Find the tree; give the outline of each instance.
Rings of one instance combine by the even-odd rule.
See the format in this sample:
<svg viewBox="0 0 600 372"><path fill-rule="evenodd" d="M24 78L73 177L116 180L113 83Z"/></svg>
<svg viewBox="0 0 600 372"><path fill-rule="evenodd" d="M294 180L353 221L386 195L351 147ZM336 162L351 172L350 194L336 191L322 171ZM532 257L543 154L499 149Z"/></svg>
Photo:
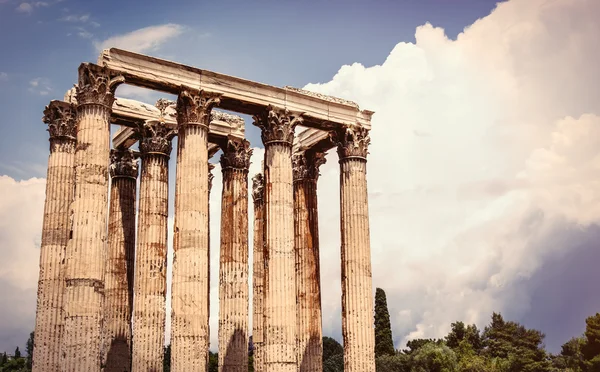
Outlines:
<svg viewBox="0 0 600 372"><path fill-rule="evenodd" d="M395 351L392 334L390 318L387 303L386 295L384 290L380 288L376 288L375 305L375 355L376 357L384 355L394 355Z"/></svg>
<svg viewBox="0 0 600 372"><path fill-rule="evenodd" d="M27 359L26 364L28 369L32 369L32 362L34 343L34 334L33 330L30 334L28 341L27 339L26 347Z"/></svg>
<svg viewBox="0 0 600 372"><path fill-rule="evenodd" d="M170 371L171 357L171 346L170 344L165 347L164 348L163 370L163 372L168 372Z"/></svg>
<svg viewBox="0 0 600 372"><path fill-rule="evenodd" d="M213 353L209 351L209 359L208 372L218 372L218 353Z"/></svg>
<svg viewBox="0 0 600 372"><path fill-rule="evenodd" d="M577 338L573 338L561 346L561 354L552 357L552 366L562 371L582 372L587 370L584 361L582 350L582 348L585 344L585 339L581 337Z"/></svg>
<svg viewBox="0 0 600 372"><path fill-rule="evenodd" d="M14 353L14 358L16 359L21 358L21 353L18 346L17 346Z"/></svg>
<svg viewBox="0 0 600 372"><path fill-rule="evenodd" d="M586 365L589 372L600 372L600 313L597 313L593 316L591 316L586 319L585 344L582 348L583 357Z"/></svg>
<svg viewBox="0 0 600 372"><path fill-rule="evenodd" d="M323 363L323 372L343 372L344 368L343 355L343 348L341 344L334 339L329 337L323 337L323 355L322 359Z"/></svg>
<svg viewBox="0 0 600 372"><path fill-rule="evenodd" d="M480 332L476 325L469 325L465 327L464 323L460 321L451 324L451 331L445 338L447 346L455 350L463 340L469 343L472 347L474 351L479 352L482 347L481 337Z"/></svg>
<svg viewBox="0 0 600 372"><path fill-rule="evenodd" d="M0 354L0 367L5 365L8 362L8 358L6 352L2 353L4 354Z"/></svg>
<svg viewBox="0 0 600 372"><path fill-rule="evenodd" d="M394 356L386 355L380 356L376 358L376 372L411 372L411 363L410 358L408 355L401 353L396 353Z"/></svg>
<svg viewBox="0 0 600 372"><path fill-rule="evenodd" d="M431 343L437 344L439 345L443 343L443 340L439 339L415 339L407 342L407 345L408 349L403 349L402 352L406 354L411 354L415 352L425 345Z"/></svg>
<svg viewBox="0 0 600 372"><path fill-rule="evenodd" d="M431 342L424 345L412 354L412 372L453 372L457 371L457 358L455 352L444 344L438 344Z"/></svg>
<svg viewBox="0 0 600 372"><path fill-rule="evenodd" d="M528 329L518 323L510 321L506 322L500 314L494 313L492 316L492 321L490 325L485 327L482 336L482 342L485 349L481 352L489 359L497 358L509 361L509 371L530 372L536 372L551 371L552 368L543 345L543 340L545 336L542 332L534 329Z"/></svg>

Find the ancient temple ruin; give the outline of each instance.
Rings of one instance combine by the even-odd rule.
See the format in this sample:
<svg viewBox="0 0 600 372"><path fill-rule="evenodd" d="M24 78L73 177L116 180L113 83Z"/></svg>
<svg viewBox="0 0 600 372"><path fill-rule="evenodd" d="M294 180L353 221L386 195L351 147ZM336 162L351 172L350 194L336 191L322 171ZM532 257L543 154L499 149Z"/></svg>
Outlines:
<svg viewBox="0 0 600 372"><path fill-rule="evenodd" d="M343 343L345 371L375 372L373 314L366 166L372 112L361 109L353 102L289 87L280 88L112 48L102 53L96 64L82 63L77 84L61 101L51 101L43 113L51 137L42 238L33 363L33 371L162 371L167 283L167 226L169 187L175 188L171 304L171 371L207 371L210 331L219 333L219 371L247 371L248 337L252 334L255 347L255 370L273 372L322 371L322 339L317 190L317 179L327 151L337 147L340 167L340 185ZM219 330L209 330L209 241L220 239L219 296ZM212 108L253 115L253 124L260 128L265 152L262 174L248 175L252 153L242 118ZM160 100L154 105L116 97L121 83L177 95L177 102ZM220 160L223 177L221 216L208 216L212 177L210 159L220 149L223 153ZM249 178L251 177L254 221L248 221ZM222 231L209 233L209 218L220 218ZM253 314L249 314L249 290L253 291ZM176 185L169 185L169 172L176 172ZM176 156L176 169L169 169L169 157ZM111 141L110 125L120 128ZM254 230L254 242L248 242L248 229ZM177 135L177 149L173 152L172 139ZM253 251L252 268L248 260L250 247ZM253 289L249 288L248 277L253 274ZM248 327L250 315L254 321L251 331Z"/></svg>

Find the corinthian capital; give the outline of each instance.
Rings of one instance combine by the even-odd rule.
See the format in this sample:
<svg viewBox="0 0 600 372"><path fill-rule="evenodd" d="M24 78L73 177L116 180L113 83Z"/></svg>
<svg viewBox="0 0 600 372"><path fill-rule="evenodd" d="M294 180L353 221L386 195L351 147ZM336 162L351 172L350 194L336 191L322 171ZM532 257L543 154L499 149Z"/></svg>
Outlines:
<svg viewBox="0 0 600 372"><path fill-rule="evenodd" d="M78 105L95 104L103 105L111 109L114 100L114 91L119 84L124 82L124 78L121 76L110 78L110 70L106 67L102 67L93 64L85 63L79 66L79 76L78 83L75 87L76 89L77 101Z"/></svg>
<svg viewBox="0 0 600 372"><path fill-rule="evenodd" d="M297 125L302 123L301 113L292 112L287 109L276 108L272 106L268 106L266 111L261 114L253 116L254 121L254 125L258 126L262 130L261 137L264 145L271 143L284 143L291 146L293 144L294 130Z"/></svg>
<svg viewBox="0 0 600 372"><path fill-rule="evenodd" d="M253 151L250 147L249 141L245 140L236 140L228 139L226 145L222 147L223 153L220 159L222 169L225 170L231 168L248 171L250 164L250 159Z"/></svg>
<svg viewBox="0 0 600 372"><path fill-rule="evenodd" d="M221 94L217 93L204 91L194 92L185 89L180 92L178 97L176 109L177 111L177 121L179 125L183 125L198 124L208 126L212 108L220 103L220 98Z"/></svg>
<svg viewBox="0 0 600 372"><path fill-rule="evenodd" d="M164 122L156 120L152 120L139 124L136 133L139 140L139 148L142 155L143 156L150 154L156 154L168 156L170 155L172 148L172 139L176 134L176 130L169 128Z"/></svg>
<svg viewBox="0 0 600 372"><path fill-rule="evenodd" d="M319 171L319 167L326 162L325 154L322 152L313 150L309 150L301 153L294 154L292 158L293 172L293 177L294 181L299 181L304 179L317 180L320 174Z"/></svg>
<svg viewBox="0 0 600 372"><path fill-rule="evenodd" d="M253 199L255 203L262 202L264 199L264 178L263 173L257 173L252 179L252 193Z"/></svg>
<svg viewBox="0 0 600 372"><path fill-rule="evenodd" d="M76 121L75 105L59 101L51 101L49 105L45 107L43 120L48 126L48 131L50 135L50 139L63 139L76 140L76 135L77 124Z"/></svg>
<svg viewBox="0 0 600 372"><path fill-rule="evenodd" d="M337 145L337 149L340 160L342 159L353 158L366 160L368 153L368 147L370 143L369 131L362 127L355 125L351 125L344 128L330 133L331 140Z"/></svg>
<svg viewBox="0 0 600 372"><path fill-rule="evenodd" d="M111 149L110 156L110 163L109 170L111 177L118 177L137 178L138 174L138 164L137 160L134 155L133 151L129 149Z"/></svg>

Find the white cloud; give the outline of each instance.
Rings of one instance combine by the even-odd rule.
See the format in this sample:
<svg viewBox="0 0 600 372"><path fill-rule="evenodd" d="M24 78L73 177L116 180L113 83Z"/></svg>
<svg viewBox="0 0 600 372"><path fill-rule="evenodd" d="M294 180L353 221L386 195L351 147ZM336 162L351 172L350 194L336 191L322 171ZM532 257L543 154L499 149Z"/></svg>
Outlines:
<svg viewBox="0 0 600 372"><path fill-rule="evenodd" d="M11 263L0 266L0 291L4 299L3 303L11 306L0 306L0 319L5 319L0 324L0 350L14 350L15 345L23 345L29 334L33 330L36 304L36 294L38 274L39 250L43 212L43 202L45 194L45 180L34 178L27 180L17 181L7 176L0 176L0 233L0 254L5 261Z"/></svg>
<svg viewBox="0 0 600 372"><path fill-rule="evenodd" d="M66 22L80 23L84 23L88 21L90 17L90 14L79 15L75 15L71 14L64 17L59 20Z"/></svg>
<svg viewBox="0 0 600 372"><path fill-rule="evenodd" d="M99 51L113 47L120 48L135 52L141 52L155 51L163 44L169 40L179 36L184 30L183 26L175 24L165 24L163 25L151 26L139 29L126 34L114 36L103 41L99 41L95 42L96 49Z"/></svg>
<svg viewBox="0 0 600 372"><path fill-rule="evenodd" d="M52 92L52 88L50 82L47 78L36 78L29 81L29 92L39 94L43 96L45 96Z"/></svg>
<svg viewBox="0 0 600 372"><path fill-rule="evenodd" d="M367 68L359 64L343 66L329 83L307 85L306 89L351 99L375 111L368 168L374 285L386 289L398 348L409 338L442 336L454 320L486 324L491 311L501 311L511 318L523 315L529 309L529 295L519 283L532 276L552 255L568 252L575 247L542 244L556 226L564 221L585 227L600 222L600 98L599 52L595 46L600 40L600 27L593 14L600 12L600 3L594 0L514 1L499 4L492 14L474 23L454 40L449 40L442 29L427 24L416 29L416 43L398 43L382 65ZM339 231L329 228L339 222L337 155L329 155L319 186L322 258L324 325L326 334L340 332L339 249Z"/></svg>
<svg viewBox="0 0 600 372"><path fill-rule="evenodd" d="M18 12L25 13L31 13L33 10L33 6L30 4L26 2L22 3L16 8L17 13Z"/></svg>
<svg viewBox="0 0 600 372"><path fill-rule="evenodd" d="M0 81L4 81L8 80L8 74L5 72L0 72Z"/></svg>

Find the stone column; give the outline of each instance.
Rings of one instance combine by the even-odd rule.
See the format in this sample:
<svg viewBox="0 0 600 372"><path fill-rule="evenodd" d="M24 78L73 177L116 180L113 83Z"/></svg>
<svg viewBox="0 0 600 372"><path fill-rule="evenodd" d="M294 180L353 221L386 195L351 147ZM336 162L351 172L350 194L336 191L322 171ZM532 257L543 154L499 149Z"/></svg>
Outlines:
<svg viewBox="0 0 600 372"><path fill-rule="evenodd" d="M340 167L341 222L342 296L342 326L344 346L344 370L351 372L375 372L373 313L374 309L372 285L367 184L366 175L366 160L370 139L367 130L359 127L350 126L333 134L332 139L337 143Z"/></svg>
<svg viewBox="0 0 600 372"><path fill-rule="evenodd" d="M174 241L173 245L174 249L172 286L171 343L171 371L178 372L206 371L208 360L209 338L209 261L208 178L208 131L211 108L220 102L217 95L205 92L181 91L177 102L178 144L175 201Z"/></svg>
<svg viewBox="0 0 600 372"><path fill-rule="evenodd" d="M264 345L265 359L265 369L270 372L295 372L297 368L296 321L297 308L296 303L294 232L293 179L291 153L295 126L301 122L300 116L285 109L269 107L264 114L254 116L255 124L262 129L262 140L265 146L264 170L265 184L265 241L267 254L266 261L265 284L265 341Z"/></svg>
<svg viewBox="0 0 600 372"><path fill-rule="evenodd" d="M105 275L104 325L105 349L104 363L106 372L122 372L131 370L131 316L133 305L133 291L136 221L136 194L138 171L138 163L132 151L128 149L112 149L111 154L111 163L109 169L111 177L111 185L108 227L108 254Z"/></svg>
<svg viewBox="0 0 600 372"><path fill-rule="evenodd" d="M116 84L123 82L122 78L109 79L108 69L91 64L82 64L79 69L79 81L76 87L78 105L77 110L77 140L75 156L75 192L72 207L73 219L72 238L67 247L65 259L66 264L64 301L65 313L64 330L61 346L61 371L101 371L101 348L102 304L104 296L104 267L106 260L108 177L108 169L110 145L110 132L109 127L111 110L114 99L113 90Z"/></svg>
<svg viewBox="0 0 600 372"><path fill-rule="evenodd" d="M219 286L219 371L234 372L240 372L248 370L248 265L248 172L252 150L247 140L229 140L222 148L221 165L223 177L223 185L221 209L221 234L220 257Z"/></svg>
<svg viewBox="0 0 600 372"><path fill-rule="evenodd" d="M294 210L295 232L297 302L298 310L297 318L298 336L298 366L300 372L319 372L323 371L322 362L322 327L321 304L320 267L318 225L317 192L317 181L319 174L319 168L325 161L324 153L315 151L309 151L293 155L294 185Z"/></svg>
<svg viewBox="0 0 600 372"><path fill-rule="evenodd" d="M45 108L43 121L47 124L50 135L50 152L48 163L46 186L46 197L45 201L40 254L38 291L33 358L33 371L58 371L60 358L60 344L64 314L63 309L64 275L64 264L65 252L70 233L70 216L69 212L74 194L74 186L75 178L74 167L76 136L75 106L70 104L57 101L53 101Z"/></svg>
<svg viewBox="0 0 600 372"><path fill-rule="evenodd" d="M133 338L132 371L158 371L163 369L165 321L167 246L168 188L168 162L172 147L171 140L174 134L163 122L151 121L141 125L138 130L140 155L142 159L138 219L137 247L135 260L133 326Z"/></svg>
<svg viewBox="0 0 600 372"><path fill-rule="evenodd" d="M265 372L264 365L264 269L265 265L264 254L264 178L262 172L253 177L254 222L253 263L253 330L252 334L254 347L254 372Z"/></svg>

